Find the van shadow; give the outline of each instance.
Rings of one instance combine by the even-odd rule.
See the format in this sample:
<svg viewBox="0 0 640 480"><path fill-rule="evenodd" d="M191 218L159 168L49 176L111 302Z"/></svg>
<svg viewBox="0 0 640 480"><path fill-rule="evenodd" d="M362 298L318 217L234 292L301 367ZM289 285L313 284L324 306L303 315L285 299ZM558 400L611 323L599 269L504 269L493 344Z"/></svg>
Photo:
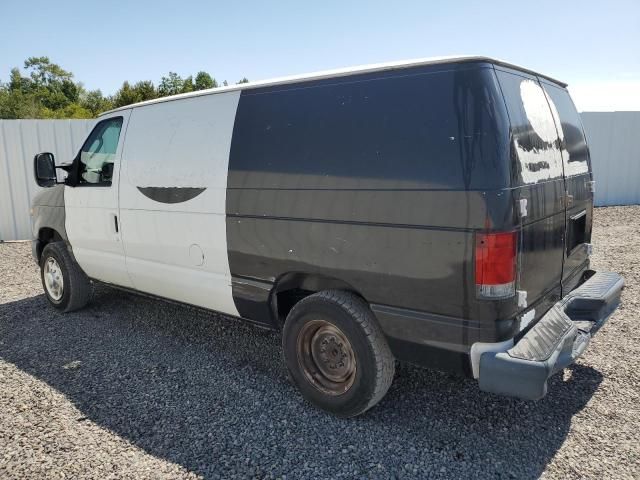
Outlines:
<svg viewBox="0 0 640 480"><path fill-rule="evenodd" d="M481 393L473 381L401 364L389 393L377 407L357 419L341 420L309 407L287 381L280 358L280 336L228 319L189 308L148 299L100 286L91 305L83 311L62 315L49 306L43 295L0 305L0 357L63 393L87 418L154 455L180 465L206 478L236 475L261 478L286 474L289 478L368 477L382 478L467 477L473 474L483 477L537 478L568 435L572 416L584 407L601 382L601 375L592 368L574 364L566 381L559 374L550 381L550 394L538 403L526 402Z"/></svg>

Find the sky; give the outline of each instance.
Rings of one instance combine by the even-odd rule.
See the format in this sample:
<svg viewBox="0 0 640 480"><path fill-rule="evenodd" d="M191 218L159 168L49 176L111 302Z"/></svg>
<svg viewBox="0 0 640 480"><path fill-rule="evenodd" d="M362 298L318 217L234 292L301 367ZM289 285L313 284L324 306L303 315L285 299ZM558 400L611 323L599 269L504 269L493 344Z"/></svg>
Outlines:
<svg viewBox="0 0 640 480"><path fill-rule="evenodd" d="M581 1L567 0L526 2L518 1L346 1L261 1L243 0L235 2L138 0L93 2L70 0L21 2L0 0L0 18L4 19L0 35L0 81L7 81L11 67L21 66L29 56L46 56L74 74L88 89L100 89L105 94L114 94L124 81L152 80L156 83L171 70L184 77L205 69L220 82L226 79L232 84L244 77L254 80L365 64L446 55L484 55L515 63L565 81L580 111L640 110L640 0Z"/></svg>

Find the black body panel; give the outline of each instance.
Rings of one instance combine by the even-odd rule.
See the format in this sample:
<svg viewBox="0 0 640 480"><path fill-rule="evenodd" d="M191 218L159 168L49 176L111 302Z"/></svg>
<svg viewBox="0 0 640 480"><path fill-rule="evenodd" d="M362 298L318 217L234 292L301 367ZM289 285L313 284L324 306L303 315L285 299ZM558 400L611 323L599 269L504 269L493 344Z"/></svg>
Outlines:
<svg viewBox="0 0 640 480"><path fill-rule="evenodd" d="M570 279L584 271L588 266L588 252L585 244L590 244L591 238L594 192L591 187L592 175L590 155L581 119L567 91L543 80L542 85L557 109L560 121L559 134L565 175L566 203L566 231L565 254L563 273L563 289L565 293L571 291Z"/></svg>
<svg viewBox="0 0 640 480"><path fill-rule="evenodd" d="M514 167L512 183L517 199L526 201L526 215L522 217L520 251L518 265L518 289L526 293L528 306L535 303L548 292L560 285L563 269L565 225L565 191L561 151L557 141L556 129L552 112L546 102L543 91L536 77L520 72L498 68L496 73L500 83L511 124L511 163ZM539 318L544 312L536 310L536 314Z"/></svg>
<svg viewBox="0 0 640 480"><path fill-rule="evenodd" d="M240 315L253 319L273 314L273 294L282 278L295 274L335 279L370 302L397 358L445 370L468 373L470 346L476 342L499 342L518 335L523 308L515 298L489 301L476 299L474 264L475 232L520 231L517 288L527 291L528 308L534 307L537 320L560 298L565 250L565 197L561 145L553 138L544 143L527 123L519 124L498 78L516 74L540 87L539 79L527 73L501 70L486 61L423 66L252 89L241 93L231 144L227 190L227 240L234 299ZM521 181L527 176L520 168L545 169L555 172L543 181ZM519 155L533 150L544 157L529 166ZM527 200L527 214L522 215L520 200ZM548 109L551 128L556 129Z"/></svg>
<svg viewBox="0 0 640 480"><path fill-rule="evenodd" d="M510 174L509 165L502 160L509 147L505 129L507 118L491 67L471 64L429 66L322 80L284 86L268 87L242 92L236 116L230 156L228 188L285 189L409 190L413 189L460 190L490 190L506 187Z"/></svg>
<svg viewBox="0 0 640 480"><path fill-rule="evenodd" d="M252 317L260 312L259 302L251 300L263 289L248 291L247 280L275 284L285 273L301 272L339 279L372 303L437 314L450 319L460 332L453 335L462 342L459 351L467 352L470 344L461 337L494 339L497 318L513 323L516 307L513 300L486 302L476 301L472 263L475 230L512 230L517 219L510 184L508 120L492 66L483 62L422 67L244 91L238 107L230 155L227 197L227 231L230 267L234 280L234 299L241 315ZM485 322L483 335L466 335L467 324L457 318ZM446 321L437 324L450 331Z"/></svg>

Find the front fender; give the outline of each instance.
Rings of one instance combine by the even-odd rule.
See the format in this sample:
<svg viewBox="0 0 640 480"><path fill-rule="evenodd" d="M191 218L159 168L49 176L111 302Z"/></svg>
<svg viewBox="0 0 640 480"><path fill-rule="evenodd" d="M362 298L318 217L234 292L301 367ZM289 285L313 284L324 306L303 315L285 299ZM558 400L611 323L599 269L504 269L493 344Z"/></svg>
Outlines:
<svg viewBox="0 0 640 480"><path fill-rule="evenodd" d="M58 185L53 187L47 188L36 195L32 203L32 220L33 246L32 250L35 260L39 262L39 256L45 244L53 240L61 240L68 242L67 233L65 227L64 185Z"/></svg>

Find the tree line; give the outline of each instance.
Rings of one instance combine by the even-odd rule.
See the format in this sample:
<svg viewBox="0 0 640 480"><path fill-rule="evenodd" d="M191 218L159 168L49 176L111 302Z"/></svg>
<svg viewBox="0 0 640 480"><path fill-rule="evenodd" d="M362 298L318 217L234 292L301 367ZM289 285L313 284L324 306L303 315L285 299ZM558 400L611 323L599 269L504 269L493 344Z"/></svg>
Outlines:
<svg viewBox="0 0 640 480"><path fill-rule="evenodd" d="M92 118L107 110L139 102L181 93L213 88L220 86L214 77L203 70L194 75L183 78L173 71L162 77L157 86L150 80L139 81L135 83L124 81L121 88L113 95L106 96L99 90L86 90L81 83L74 81L74 74L49 60L48 56L28 58L24 63L25 77L19 68L13 68L10 73L9 81L5 83L0 80L0 119L49 119ZM238 83L248 83L247 78L242 78ZM228 86L226 79L221 85Z"/></svg>

